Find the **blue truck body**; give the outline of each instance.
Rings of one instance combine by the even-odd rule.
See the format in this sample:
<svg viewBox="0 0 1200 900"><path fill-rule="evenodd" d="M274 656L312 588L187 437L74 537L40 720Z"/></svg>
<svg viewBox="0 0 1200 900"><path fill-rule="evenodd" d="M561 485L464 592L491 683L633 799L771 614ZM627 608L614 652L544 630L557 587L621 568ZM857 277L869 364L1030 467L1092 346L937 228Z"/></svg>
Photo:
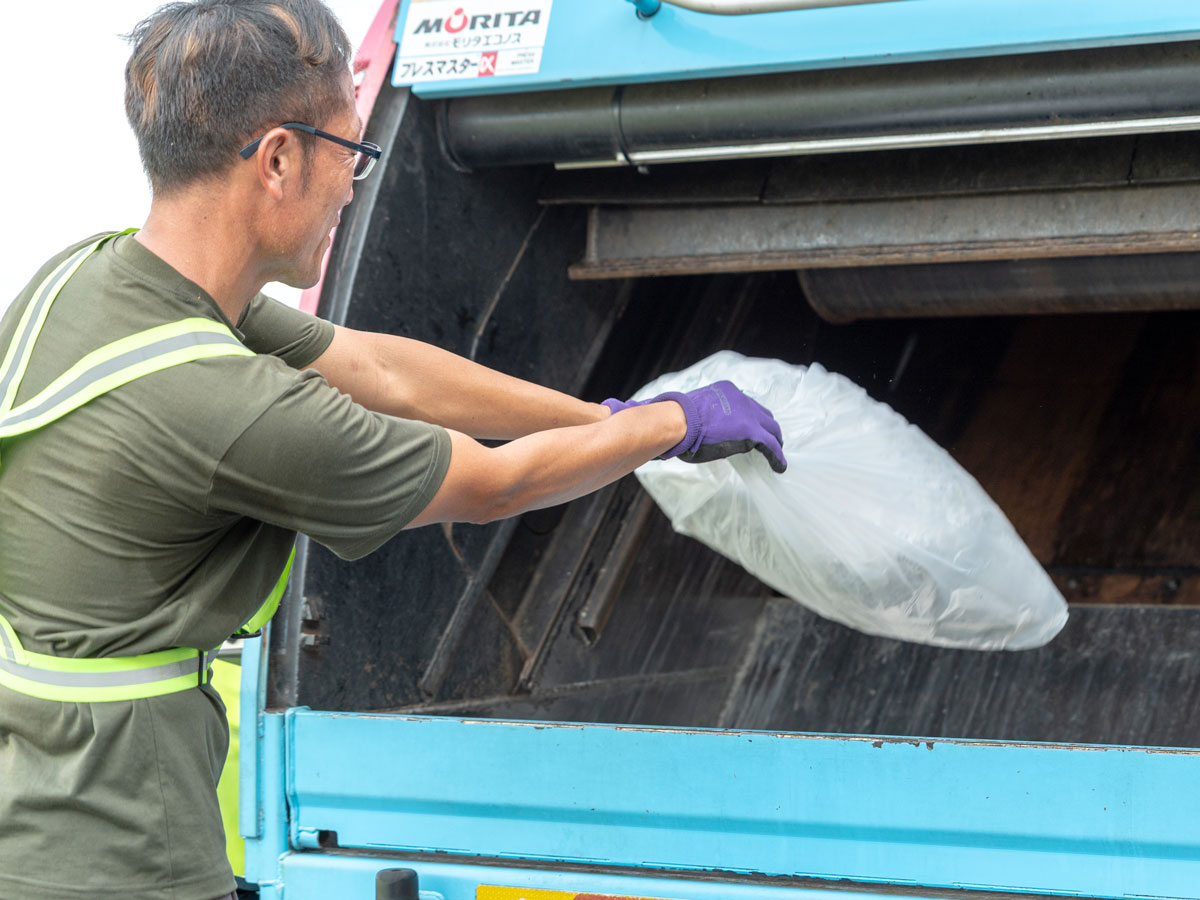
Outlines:
<svg viewBox="0 0 1200 900"><path fill-rule="evenodd" d="M425 899L472 900L481 885L509 885L547 890L687 900L809 898L896 896L886 888L908 887L907 897L944 897L936 889L967 889L1060 896L1188 898L1200 895L1200 831L1194 821L1200 798L1200 750L931 740L911 738L642 728L290 710L267 713L261 707L261 655L249 646L243 661L243 735L256 735L242 756L242 833L247 843L247 874L265 898L373 897L376 872L402 864L417 870ZM321 850L320 833L333 830L354 853Z"/></svg>
<svg viewBox="0 0 1200 900"><path fill-rule="evenodd" d="M403 866L417 871L423 900L487 900L519 896L501 888L524 888L527 900L587 894L691 900L767 900L771 898L990 897L1002 894L1118 898L1200 898L1200 752L1196 749L930 737L602 724L268 705L268 652L251 640L243 651L240 832L246 841L246 878L265 900L374 897L376 872ZM626 0L556 0L529 4L549 16L539 67L532 73L437 80L417 78L411 93L424 100L793 72L1200 40L1200 4L1186 0L913 0L743 16L716 16L667 5L645 19ZM400 47L430 6L428 0L402 0L395 19L394 39ZM389 60L393 88L404 88L413 71Z"/></svg>
<svg viewBox="0 0 1200 900"><path fill-rule="evenodd" d="M1200 36L1200 11L1187 0L1159 0L1133 5L1112 0L903 0L854 6L721 17L664 4L650 19L639 18L630 3L619 0L558 0L547 8L548 26L540 70L536 74L416 81L414 89L419 96L442 97L744 75L864 65L1187 40ZM398 44L426 18L422 3L402 3L394 32ZM393 68L393 84L415 84L402 67Z"/></svg>

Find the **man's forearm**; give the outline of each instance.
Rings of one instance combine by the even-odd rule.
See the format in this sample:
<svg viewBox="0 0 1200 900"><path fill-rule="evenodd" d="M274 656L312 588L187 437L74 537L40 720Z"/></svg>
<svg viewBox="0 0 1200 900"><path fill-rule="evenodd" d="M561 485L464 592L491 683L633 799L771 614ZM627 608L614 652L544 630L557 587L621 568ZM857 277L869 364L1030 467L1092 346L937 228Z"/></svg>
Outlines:
<svg viewBox="0 0 1200 900"><path fill-rule="evenodd" d="M339 328L333 344L314 365L331 383L368 408L396 416L430 422L478 438L510 439L561 427L590 424L608 418L609 410L598 404L587 403L563 393L500 373L444 350L422 342L398 336L357 332Z"/></svg>
<svg viewBox="0 0 1200 900"><path fill-rule="evenodd" d="M441 489L426 509L408 527L447 521L486 522L561 503L580 497L614 481L677 444L687 431L688 422L679 404L666 402L629 410L600 423L535 433L494 449L485 448L464 435L452 431L451 463Z"/></svg>
<svg viewBox="0 0 1200 900"><path fill-rule="evenodd" d="M428 505L408 527L445 522L486 522L575 499L622 477L650 459L679 457L698 462L711 461L753 450L760 452L778 473L787 468L782 451L782 434L770 411L728 382L718 382L683 393L669 393L644 403L605 401L620 408L605 420L591 424L547 430L520 438L497 448L487 448L462 433L450 431L451 456L442 484Z"/></svg>

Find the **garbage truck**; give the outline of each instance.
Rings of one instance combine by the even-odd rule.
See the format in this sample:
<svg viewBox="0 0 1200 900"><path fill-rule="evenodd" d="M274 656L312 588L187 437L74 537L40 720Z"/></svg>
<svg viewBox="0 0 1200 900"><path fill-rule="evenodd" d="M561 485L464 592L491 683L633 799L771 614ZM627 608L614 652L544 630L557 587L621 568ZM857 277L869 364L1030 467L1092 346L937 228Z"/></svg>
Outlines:
<svg viewBox="0 0 1200 900"><path fill-rule="evenodd" d="M342 325L424 339L492 367L593 400L628 396L651 379L723 349L841 372L925 431L987 489L1071 605L1067 627L1045 648L1013 652L954 650L872 637L820 618L699 543L677 534L633 478L564 506L497 523L413 530L354 564L302 539L288 596L264 638L245 641L241 680L240 834L246 839L246 888L265 900L363 897L480 900L628 897L686 900L801 898L1200 897L1200 78L1200 4L1178 0L385 0L357 56L355 84L368 139L386 148L375 177L357 188L306 308Z"/></svg>

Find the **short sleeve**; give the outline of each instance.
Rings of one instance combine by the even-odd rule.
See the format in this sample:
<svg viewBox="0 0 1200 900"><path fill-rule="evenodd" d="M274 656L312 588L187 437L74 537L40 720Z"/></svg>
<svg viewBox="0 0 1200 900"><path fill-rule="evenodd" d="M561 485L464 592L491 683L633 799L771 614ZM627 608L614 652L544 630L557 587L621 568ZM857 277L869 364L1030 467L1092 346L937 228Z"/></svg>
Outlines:
<svg viewBox="0 0 1200 900"><path fill-rule="evenodd" d="M428 505L441 485L450 462L450 438L442 427L371 412L328 385L316 372L306 372L234 440L215 469L208 496L208 512L238 514L304 533L348 560L367 555L396 534Z"/></svg>
<svg viewBox="0 0 1200 900"><path fill-rule="evenodd" d="M330 322L288 306L259 292L250 303L237 326L244 336L244 343L254 352L280 358L290 366L297 369L310 365L327 349L334 337L334 326Z"/></svg>

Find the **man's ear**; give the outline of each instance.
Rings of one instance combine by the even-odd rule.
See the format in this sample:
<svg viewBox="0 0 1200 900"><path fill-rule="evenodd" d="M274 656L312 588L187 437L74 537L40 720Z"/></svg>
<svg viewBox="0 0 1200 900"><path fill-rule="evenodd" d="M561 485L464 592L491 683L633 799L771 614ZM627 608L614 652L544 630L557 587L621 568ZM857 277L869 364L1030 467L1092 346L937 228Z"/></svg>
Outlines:
<svg viewBox="0 0 1200 900"><path fill-rule="evenodd" d="M298 135L288 129L274 128L264 136L253 158L259 182L273 199L280 201L301 182L302 167L304 163L303 150Z"/></svg>

